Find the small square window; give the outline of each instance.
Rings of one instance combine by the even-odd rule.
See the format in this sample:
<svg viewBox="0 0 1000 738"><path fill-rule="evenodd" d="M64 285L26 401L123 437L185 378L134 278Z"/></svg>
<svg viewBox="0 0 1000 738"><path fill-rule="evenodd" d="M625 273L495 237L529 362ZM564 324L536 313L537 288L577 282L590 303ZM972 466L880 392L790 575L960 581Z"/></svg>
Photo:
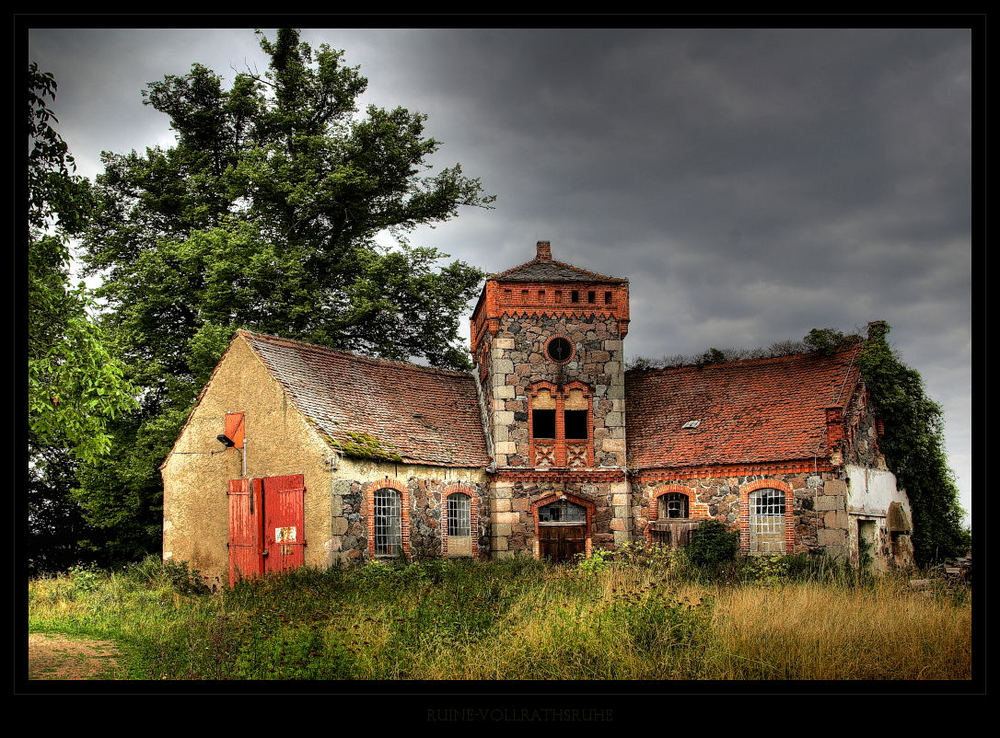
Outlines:
<svg viewBox="0 0 1000 738"><path fill-rule="evenodd" d="M605 304L611 304L612 300L612 292L608 291L607 290L604 294L604 300Z"/></svg>
<svg viewBox="0 0 1000 738"><path fill-rule="evenodd" d="M596 292L594 291L588 291L588 303L592 303L591 304L595 303L596 299Z"/></svg>
<svg viewBox="0 0 1000 738"><path fill-rule="evenodd" d="M578 303L579 301L579 292L575 290L571 292L571 302L574 303Z"/></svg>

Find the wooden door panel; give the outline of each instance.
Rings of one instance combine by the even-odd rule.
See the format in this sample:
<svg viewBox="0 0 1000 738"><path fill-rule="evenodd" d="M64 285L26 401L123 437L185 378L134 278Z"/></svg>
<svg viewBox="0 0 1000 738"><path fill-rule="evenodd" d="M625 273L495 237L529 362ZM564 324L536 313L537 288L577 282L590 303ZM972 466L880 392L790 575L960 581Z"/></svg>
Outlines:
<svg viewBox="0 0 1000 738"><path fill-rule="evenodd" d="M304 479L302 474L263 478L264 514L263 532L265 556L264 571L269 572L278 572L303 566L305 541L304 528Z"/></svg>

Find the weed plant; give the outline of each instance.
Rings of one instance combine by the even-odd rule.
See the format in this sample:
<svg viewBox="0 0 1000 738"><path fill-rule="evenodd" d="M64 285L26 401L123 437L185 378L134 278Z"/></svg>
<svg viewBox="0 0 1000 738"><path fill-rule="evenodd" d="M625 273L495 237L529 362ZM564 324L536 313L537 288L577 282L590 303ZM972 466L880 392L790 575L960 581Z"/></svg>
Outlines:
<svg viewBox="0 0 1000 738"><path fill-rule="evenodd" d="M420 679L966 679L971 677L971 613L968 589L937 582L926 591L912 591L904 577L865 576L815 557L737 557L720 563L693 562L688 551L630 544L613 553L599 551L573 565L550 565L525 557L486 563L456 560L403 563L371 563L346 569L302 569L249 580L211 594L188 567L152 558L117 571L78 570L29 582L29 629L36 632L59 632L115 640L121 655L121 677L139 679L354 679L377 680Z"/></svg>

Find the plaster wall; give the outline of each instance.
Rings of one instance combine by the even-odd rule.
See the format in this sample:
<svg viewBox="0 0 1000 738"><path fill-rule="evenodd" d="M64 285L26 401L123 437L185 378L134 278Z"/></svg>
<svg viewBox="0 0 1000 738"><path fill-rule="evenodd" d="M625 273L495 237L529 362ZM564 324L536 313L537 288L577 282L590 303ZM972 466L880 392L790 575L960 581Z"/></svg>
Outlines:
<svg viewBox="0 0 1000 738"><path fill-rule="evenodd" d="M891 503L899 502L908 517L912 521L912 513L907 495L896 487L896 477L889 471L848 464L844 467L848 480L847 507L849 522L848 532L851 561L859 563L860 549L859 542L861 526L867 522L874 527L872 538L872 564L876 570L884 571L894 564L904 566L912 564L912 546L908 536L900 536L894 543L887 528L886 516Z"/></svg>
<svg viewBox="0 0 1000 738"><path fill-rule="evenodd" d="M334 454L309 425L243 338L236 337L220 363L161 470L164 489L163 558L185 561L215 585L228 580L228 482L241 477L241 454L235 447L225 450L215 437L224 431L225 412L245 412L246 454L246 475L253 478L303 473L306 491L304 501L305 565L322 566L332 564L330 490Z"/></svg>

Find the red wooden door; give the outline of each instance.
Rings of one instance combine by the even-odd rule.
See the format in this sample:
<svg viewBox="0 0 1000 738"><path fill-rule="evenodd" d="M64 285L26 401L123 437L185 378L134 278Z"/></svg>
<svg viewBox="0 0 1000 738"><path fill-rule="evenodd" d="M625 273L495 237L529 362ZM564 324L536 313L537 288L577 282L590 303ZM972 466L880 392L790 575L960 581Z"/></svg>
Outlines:
<svg viewBox="0 0 1000 738"><path fill-rule="evenodd" d="M263 570L262 543L261 538L263 513L262 509L260 484L251 484L251 479L240 479L230 480L228 494L229 522L229 583L231 587L241 578L247 578L260 574Z"/></svg>
<svg viewBox="0 0 1000 738"><path fill-rule="evenodd" d="M265 557L264 572L277 572L299 567L304 564L304 478L302 474L262 478L263 485L264 512L263 533Z"/></svg>

